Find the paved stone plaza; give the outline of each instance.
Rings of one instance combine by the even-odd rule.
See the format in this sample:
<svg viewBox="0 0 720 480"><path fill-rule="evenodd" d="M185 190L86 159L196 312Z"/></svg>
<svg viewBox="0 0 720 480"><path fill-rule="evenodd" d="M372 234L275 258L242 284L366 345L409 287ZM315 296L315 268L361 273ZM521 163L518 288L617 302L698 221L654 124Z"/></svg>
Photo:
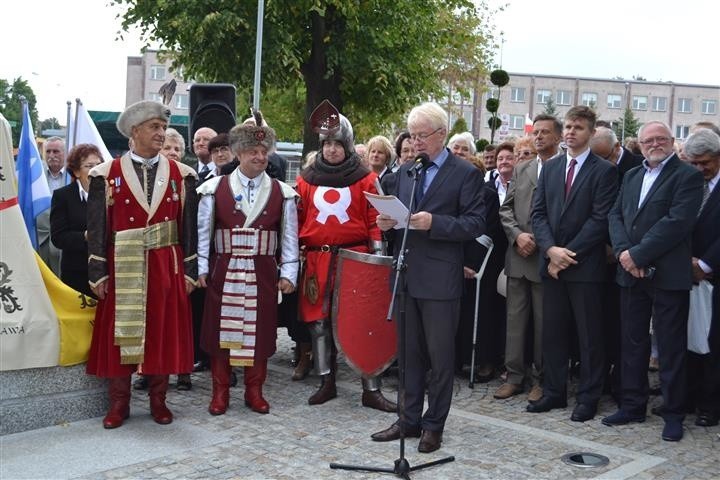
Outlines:
<svg viewBox="0 0 720 480"><path fill-rule="evenodd" d="M241 479L351 479L394 478L392 474L349 472L329 469L330 462L368 465L389 468L399 455L399 442L377 443L369 439L371 433L391 425L395 416L361 407L359 377L341 362L337 398L321 406L307 406L307 397L313 393L319 380L312 376L301 382L290 382L291 342L282 332L277 353L271 360L264 393L271 405L270 415L258 415L244 406L241 385L231 390L231 406L226 415L214 417L206 413L211 391L209 372L193 373L193 391L177 393L171 385L169 404L177 419L169 426L156 425L149 416L147 394L134 391L130 419L120 429L104 430L98 418L0 437L0 480L25 478L140 479L226 478ZM616 428L602 426L600 418L614 411L614 406L605 397L597 418L582 425L568 420L574 403L571 398L569 408L544 414L525 413L526 394L499 402L491 397L500 380L469 389L467 379L457 378L451 411L441 450L428 455L417 453L417 438L406 441L406 456L411 466L453 455L456 461L411 473L413 479L564 479L568 478L639 479L720 479L720 427L704 428L694 426L694 415L685 420L685 438L677 444L660 440L662 419L650 415L645 423ZM568 466L560 460L565 453L578 451L598 453L610 458L609 466L589 469ZM396 377L386 377L384 390L392 397L396 391ZM653 396L650 404L657 405L662 399Z"/></svg>

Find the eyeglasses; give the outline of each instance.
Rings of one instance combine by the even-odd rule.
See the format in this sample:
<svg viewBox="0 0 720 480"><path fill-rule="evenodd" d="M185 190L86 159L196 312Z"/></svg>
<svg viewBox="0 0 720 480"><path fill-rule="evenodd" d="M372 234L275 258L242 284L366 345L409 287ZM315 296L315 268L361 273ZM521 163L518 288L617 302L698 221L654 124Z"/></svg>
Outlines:
<svg viewBox="0 0 720 480"><path fill-rule="evenodd" d="M671 140L671 138L669 137L653 137L647 139L641 140L638 142L642 145L651 145L655 143L659 144L660 145L666 144L667 142Z"/></svg>
<svg viewBox="0 0 720 480"><path fill-rule="evenodd" d="M424 141L428 138L436 133L442 129L444 127L439 127L430 133L426 134L421 133L419 134L411 134L409 138L413 141L415 141L419 140Z"/></svg>

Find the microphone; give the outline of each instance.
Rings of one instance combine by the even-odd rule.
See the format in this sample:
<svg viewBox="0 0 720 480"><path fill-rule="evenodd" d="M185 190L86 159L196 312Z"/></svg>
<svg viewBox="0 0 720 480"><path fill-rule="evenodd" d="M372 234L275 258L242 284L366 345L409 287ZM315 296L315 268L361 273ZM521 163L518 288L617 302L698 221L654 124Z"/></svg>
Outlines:
<svg viewBox="0 0 720 480"><path fill-rule="evenodd" d="M413 161L411 166L407 172L409 176L412 176L419 172L430 164L430 160L428 155L424 152L418 154Z"/></svg>

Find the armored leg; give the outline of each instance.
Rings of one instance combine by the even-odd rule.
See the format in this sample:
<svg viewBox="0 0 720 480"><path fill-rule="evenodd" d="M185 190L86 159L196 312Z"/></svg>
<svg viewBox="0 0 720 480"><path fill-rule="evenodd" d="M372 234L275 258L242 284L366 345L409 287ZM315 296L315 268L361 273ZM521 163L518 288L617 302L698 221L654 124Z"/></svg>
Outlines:
<svg viewBox="0 0 720 480"><path fill-rule="evenodd" d="M363 376L362 379L363 392L362 397L362 405L366 407L388 412L397 412L397 404L394 403L385 398L380 390L381 385L379 376L367 377Z"/></svg>
<svg viewBox="0 0 720 480"><path fill-rule="evenodd" d="M315 374L323 376L331 373L331 359L333 348L332 333L329 322L325 321L320 321L307 324L312 338L312 352Z"/></svg>
<svg viewBox="0 0 720 480"><path fill-rule="evenodd" d="M326 321L322 322L313 322L308 325L313 341L313 356L316 373L321 375L321 384L317 392L310 397L308 401L310 405L322 404L331 399L337 397L335 381L336 361L336 355L333 348L332 338L332 334L329 322Z"/></svg>

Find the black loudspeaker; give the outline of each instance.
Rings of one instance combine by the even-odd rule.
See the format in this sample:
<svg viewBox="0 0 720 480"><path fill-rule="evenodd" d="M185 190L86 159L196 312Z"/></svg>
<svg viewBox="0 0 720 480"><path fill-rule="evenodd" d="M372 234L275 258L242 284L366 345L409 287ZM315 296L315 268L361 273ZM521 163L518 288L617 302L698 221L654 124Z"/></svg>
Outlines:
<svg viewBox="0 0 720 480"><path fill-rule="evenodd" d="M189 116L188 145L191 146L195 132L200 128L207 127L211 128L218 133L226 133L236 125L236 87L230 84L208 84L196 83L189 86Z"/></svg>

